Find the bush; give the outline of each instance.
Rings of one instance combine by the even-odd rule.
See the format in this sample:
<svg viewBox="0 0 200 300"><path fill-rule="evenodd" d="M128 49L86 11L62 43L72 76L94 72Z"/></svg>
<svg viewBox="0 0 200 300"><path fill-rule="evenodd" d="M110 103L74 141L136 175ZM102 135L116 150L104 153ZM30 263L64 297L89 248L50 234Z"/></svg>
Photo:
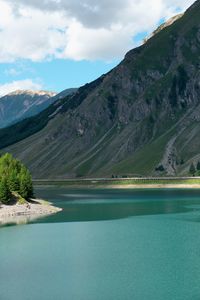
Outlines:
<svg viewBox="0 0 200 300"><path fill-rule="evenodd" d="M156 170L154 171L164 172L165 170L163 166L164 165L160 165L154 169Z"/></svg>

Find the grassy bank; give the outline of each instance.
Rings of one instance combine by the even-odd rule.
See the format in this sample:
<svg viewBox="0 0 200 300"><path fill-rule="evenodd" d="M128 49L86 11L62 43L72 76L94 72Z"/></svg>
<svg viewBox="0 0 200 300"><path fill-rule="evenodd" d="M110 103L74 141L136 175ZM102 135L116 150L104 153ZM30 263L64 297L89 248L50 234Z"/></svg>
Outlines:
<svg viewBox="0 0 200 300"><path fill-rule="evenodd" d="M174 187L182 187L187 186L185 187L193 186L200 187L200 177L184 178L180 177L174 178L141 178L119 179L77 179L55 180L34 180L34 185L56 185L72 187L87 187L102 188L100 187L108 188L127 187L131 188L141 187L169 187L167 186Z"/></svg>

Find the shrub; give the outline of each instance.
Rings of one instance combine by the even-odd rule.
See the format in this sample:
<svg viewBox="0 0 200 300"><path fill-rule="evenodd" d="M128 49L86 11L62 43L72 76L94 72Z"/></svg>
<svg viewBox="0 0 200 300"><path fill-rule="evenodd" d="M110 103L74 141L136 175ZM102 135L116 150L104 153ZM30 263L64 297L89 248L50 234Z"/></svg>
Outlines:
<svg viewBox="0 0 200 300"><path fill-rule="evenodd" d="M155 168L155 170L160 172L164 172L165 170L163 166L164 165L159 165L159 166Z"/></svg>

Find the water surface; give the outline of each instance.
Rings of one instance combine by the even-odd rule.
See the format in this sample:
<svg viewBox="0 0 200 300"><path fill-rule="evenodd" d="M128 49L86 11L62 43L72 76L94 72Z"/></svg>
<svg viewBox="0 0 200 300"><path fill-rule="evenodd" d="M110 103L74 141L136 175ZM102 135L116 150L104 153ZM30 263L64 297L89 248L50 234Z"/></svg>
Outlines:
<svg viewBox="0 0 200 300"><path fill-rule="evenodd" d="M200 191L196 190L74 190L57 187L37 187L36 192L37 196L50 200L57 206L64 207L62 212L27 225L0 227L0 300L7 300L114 300L172 300L200 300Z"/></svg>

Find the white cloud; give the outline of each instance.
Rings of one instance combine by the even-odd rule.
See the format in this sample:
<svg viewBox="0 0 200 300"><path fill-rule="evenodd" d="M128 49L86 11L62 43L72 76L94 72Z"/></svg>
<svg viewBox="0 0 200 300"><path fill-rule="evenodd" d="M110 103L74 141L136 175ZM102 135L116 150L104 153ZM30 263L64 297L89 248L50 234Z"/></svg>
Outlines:
<svg viewBox="0 0 200 300"><path fill-rule="evenodd" d="M79 0L0 0L0 62L12 62L18 59L29 59L33 61L40 61L45 59L58 58L67 58L77 60L87 59L92 60L98 59L109 60L120 58L129 50L134 47L134 36L143 31L151 32L156 26L161 18L167 18L177 13L177 9L184 10L193 3L193 0L121 0L87 0L83 1Z"/></svg>
<svg viewBox="0 0 200 300"><path fill-rule="evenodd" d="M0 1L0 8L3 2L4 11L0 9L0 41L1 45L0 54L0 62L12 62L18 59L29 59L33 61L42 60L50 56L56 56L58 49L63 48L63 33L60 31L65 25L62 20L59 13L54 13L48 14L39 10L24 8L19 11L20 15L15 15L10 8L9 4L5 5L5 1ZM7 15L5 19L3 17Z"/></svg>
<svg viewBox="0 0 200 300"><path fill-rule="evenodd" d="M70 27L67 33L67 39L68 43L62 53L60 53L60 58L71 58L75 60L81 60L88 59L92 60L99 59L107 60L111 61L117 57L118 58L125 53L127 49L132 47L132 39L126 32L122 32L121 28L112 28L112 30L101 28L98 29L86 28L81 24L77 22L73 22Z"/></svg>
<svg viewBox="0 0 200 300"><path fill-rule="evenodd" d="M1 84L0 87L0 97L1 97L15 91L20 90L41 90L42 88L42 84L39 82L34 82L33 80L29 79L24 79L26 80L13 81L9 83Z"/></svg>

